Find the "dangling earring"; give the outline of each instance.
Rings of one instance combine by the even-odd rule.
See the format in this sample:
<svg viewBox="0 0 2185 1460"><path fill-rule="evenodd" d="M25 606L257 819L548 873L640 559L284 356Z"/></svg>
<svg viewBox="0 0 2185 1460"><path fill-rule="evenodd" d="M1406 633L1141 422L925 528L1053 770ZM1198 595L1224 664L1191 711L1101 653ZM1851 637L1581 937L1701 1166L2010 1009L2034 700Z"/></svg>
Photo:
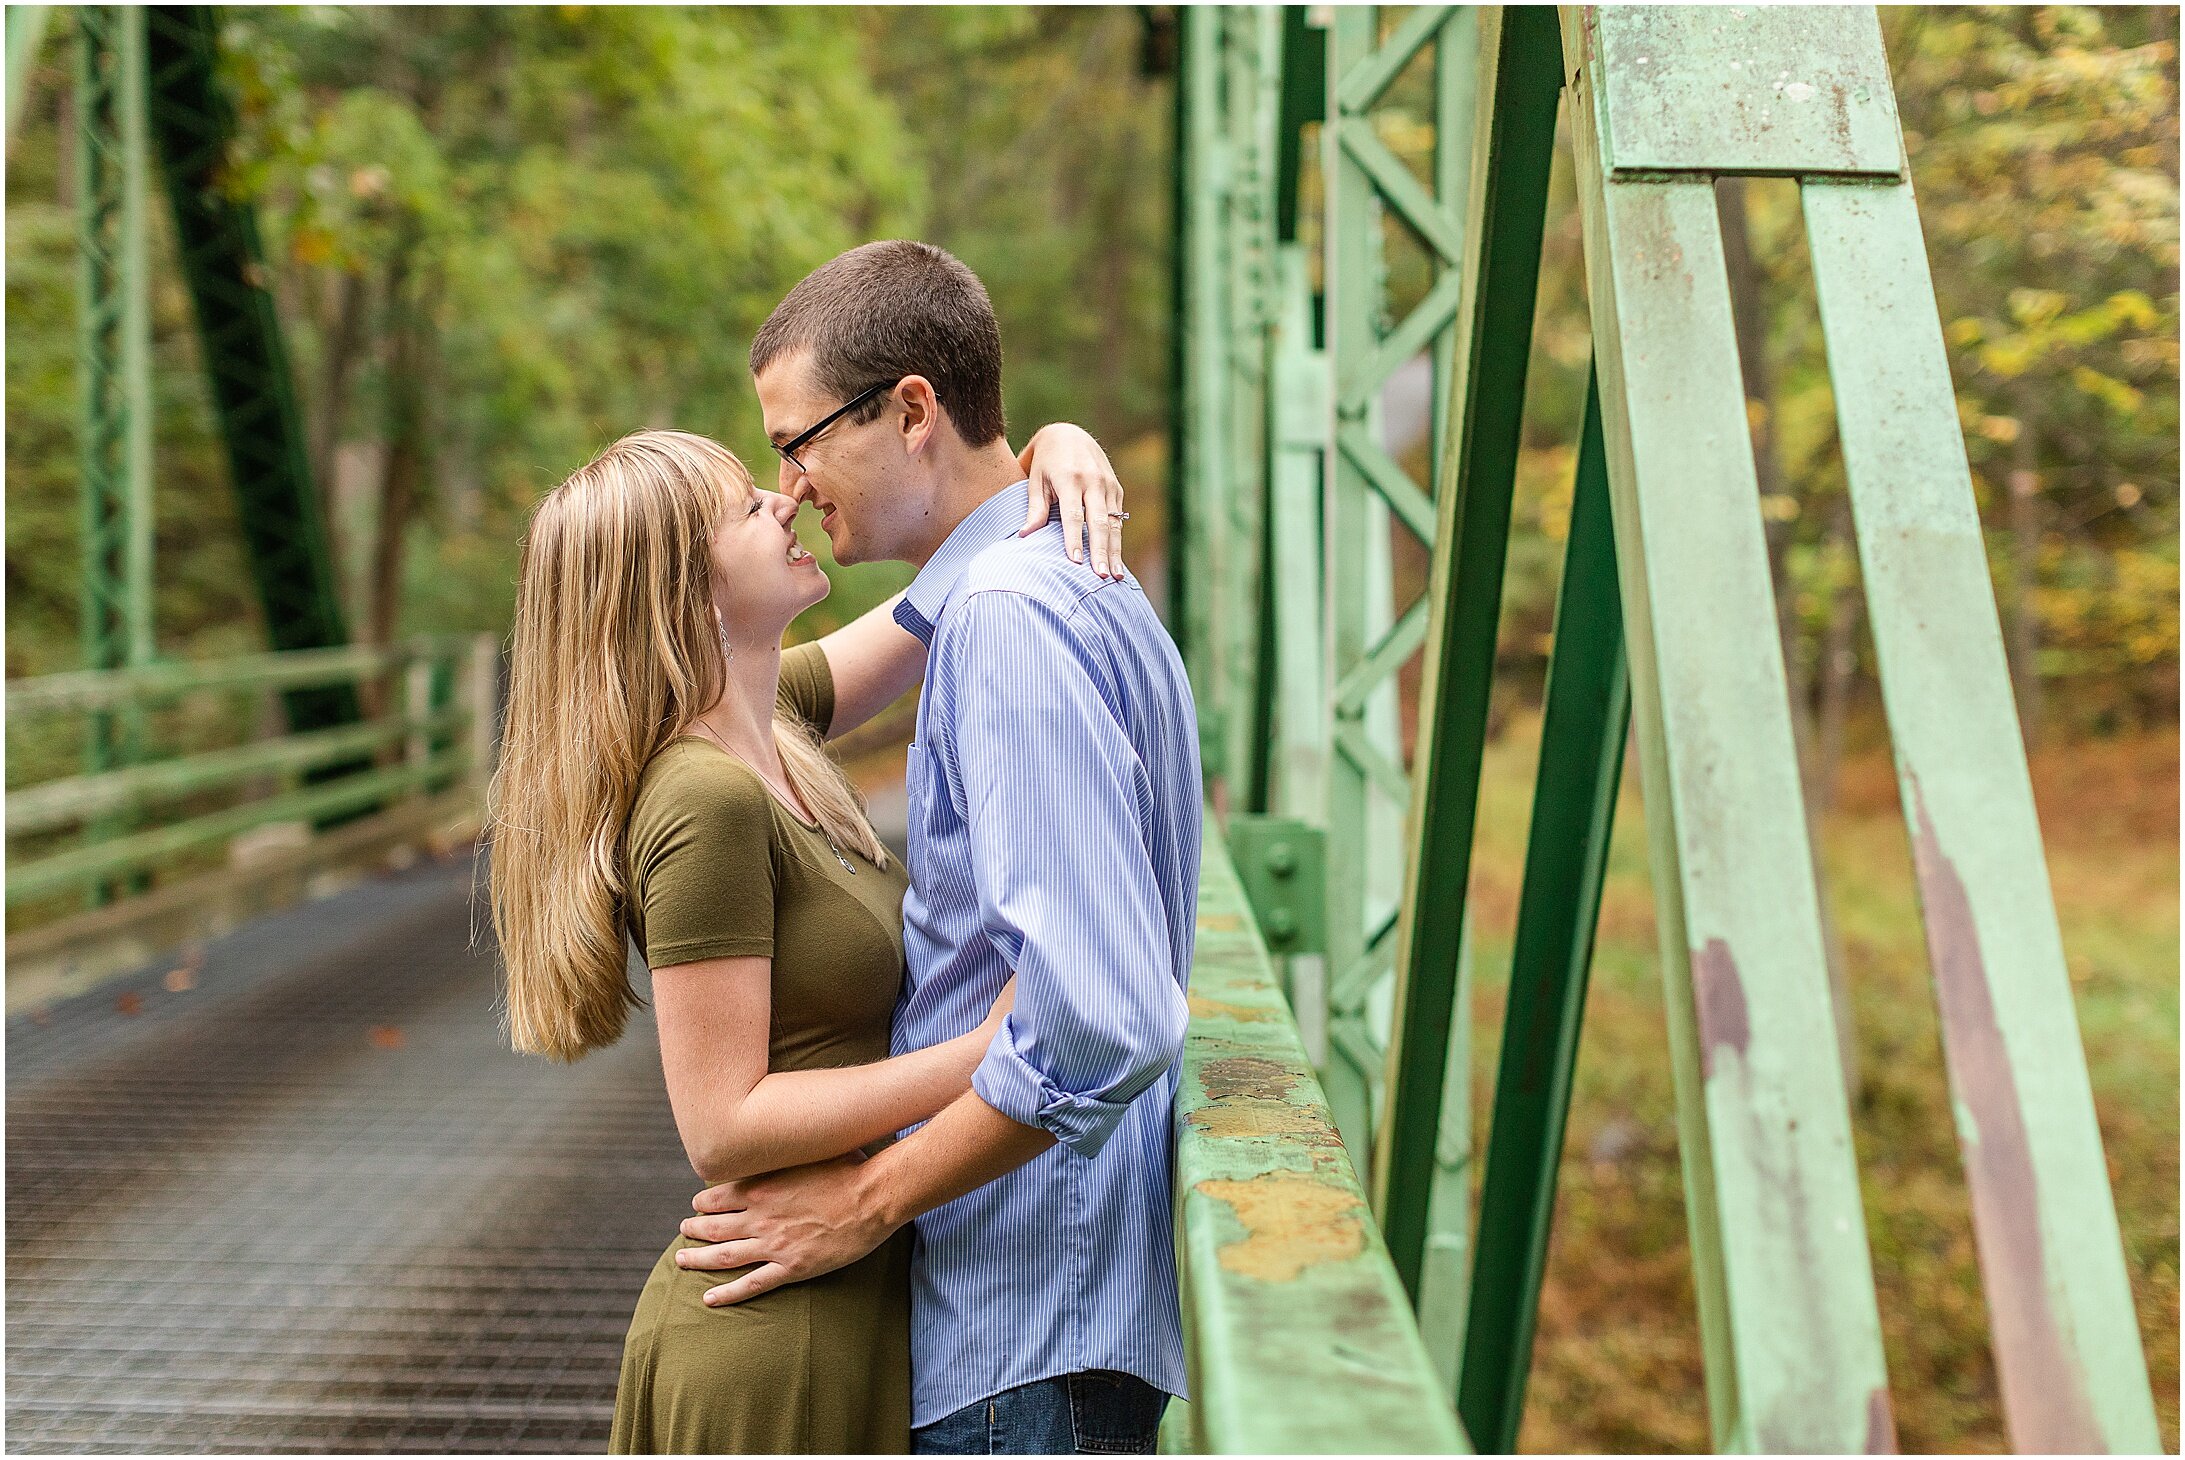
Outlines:
<svg viewBox="0 0 2185 1460"><path fill-rule="evenodd" d="M715 613L717 632L725 662L733 660L733 651L723 618L717 608Z"/></svg>

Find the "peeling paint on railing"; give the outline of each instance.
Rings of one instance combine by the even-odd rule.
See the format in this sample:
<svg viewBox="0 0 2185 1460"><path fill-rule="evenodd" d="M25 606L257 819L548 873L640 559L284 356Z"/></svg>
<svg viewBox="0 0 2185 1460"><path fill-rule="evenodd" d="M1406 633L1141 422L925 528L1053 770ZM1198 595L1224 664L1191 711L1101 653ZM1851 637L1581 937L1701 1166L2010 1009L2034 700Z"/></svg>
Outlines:
<svg viewBox="0 0 2185 1460"><path fill-rule="evenodd" d="M1468 1450L1446 1391L1434 1373L1348 1153L1341 1143L1212 814L1208 814L1190 1005L1192 1015L1176 1109L1178 1254L1191 1377L1190 1440L1196 1450L1221 1453L1454 1453Z"/></svg>

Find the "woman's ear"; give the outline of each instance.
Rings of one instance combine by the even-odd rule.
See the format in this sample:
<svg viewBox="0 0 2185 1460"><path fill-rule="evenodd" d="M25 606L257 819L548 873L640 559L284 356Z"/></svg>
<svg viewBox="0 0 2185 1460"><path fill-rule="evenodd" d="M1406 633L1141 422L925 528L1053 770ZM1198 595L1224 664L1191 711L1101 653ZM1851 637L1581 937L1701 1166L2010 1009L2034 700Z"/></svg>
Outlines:
<svg viewBox="0 0 2185 1460"><path fill-rule="evenodd" d="M906 453L916 455L930 442L940 423L940 410L937 396L931 384L925 377L915 374L904 377L893 392L903 411L899 427Z"/></svg>

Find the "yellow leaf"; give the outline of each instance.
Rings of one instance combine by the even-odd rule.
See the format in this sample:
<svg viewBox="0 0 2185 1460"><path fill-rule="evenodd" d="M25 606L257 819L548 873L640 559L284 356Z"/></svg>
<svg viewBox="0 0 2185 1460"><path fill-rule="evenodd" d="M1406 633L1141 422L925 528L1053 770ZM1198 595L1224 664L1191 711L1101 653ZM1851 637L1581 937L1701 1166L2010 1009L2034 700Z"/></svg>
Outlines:
<svg viewBox="0 0 2185 1460"><path fill-rule="evenodd" d="M2063 313L2069 302L2068 297L2059 291L2030 288L2019 288L2011 291L2009 298L2011 315L2022 324L2036 325L2053 320Z"/></svg>
<svg viewBox="0 0 2185 1460"><path fill-rule="evenodd" d="M2120 415L2136 414L2144 398L2143 393L2129 384L2083 365L2073 367L2071 375L2074 384L2087 394L2096 397Z"/></svg>
<svg viewBox="0 0 2185 1460"><path fill-rule="evenodd" d="M314 226L297 229L291 240L291 255L298 263L308 266L323 265L334 257L334 239L328 231Z"/></svg>
<svg viewBox="0 0 2185 1460"><path fill-rule="evenodd" d="M2159 319L2159 312L2146 294L2137 290L2125 290L2112 295L2108 302L2114 314L2135 328L2142 329L2152 328Z"/></svg>
<svg viewBox="0 0 2185 1460"><path fill-rule="evenodd" d="M2040 352L2036 346L2022 336L2006 341L1990 343L1980 348L1977 356L1983 366L1992 373L2005 378L2014 378L2024 373L2032 364Z"/></svg>

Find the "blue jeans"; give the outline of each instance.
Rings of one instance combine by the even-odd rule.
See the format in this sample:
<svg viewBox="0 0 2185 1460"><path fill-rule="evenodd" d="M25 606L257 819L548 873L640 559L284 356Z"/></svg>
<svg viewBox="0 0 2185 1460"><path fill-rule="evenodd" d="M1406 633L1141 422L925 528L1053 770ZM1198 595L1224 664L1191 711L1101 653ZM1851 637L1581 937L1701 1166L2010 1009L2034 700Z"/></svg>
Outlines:
<svg viewBox="0 0 2185 1460"><path fill-rule="evenodd" d="M1135 1376L1117 1371L1095 1370L1044 1379L1003 1391L912 1432L913 1454L1154 1454L1158 1428L1169 1396Z"/></svg>

